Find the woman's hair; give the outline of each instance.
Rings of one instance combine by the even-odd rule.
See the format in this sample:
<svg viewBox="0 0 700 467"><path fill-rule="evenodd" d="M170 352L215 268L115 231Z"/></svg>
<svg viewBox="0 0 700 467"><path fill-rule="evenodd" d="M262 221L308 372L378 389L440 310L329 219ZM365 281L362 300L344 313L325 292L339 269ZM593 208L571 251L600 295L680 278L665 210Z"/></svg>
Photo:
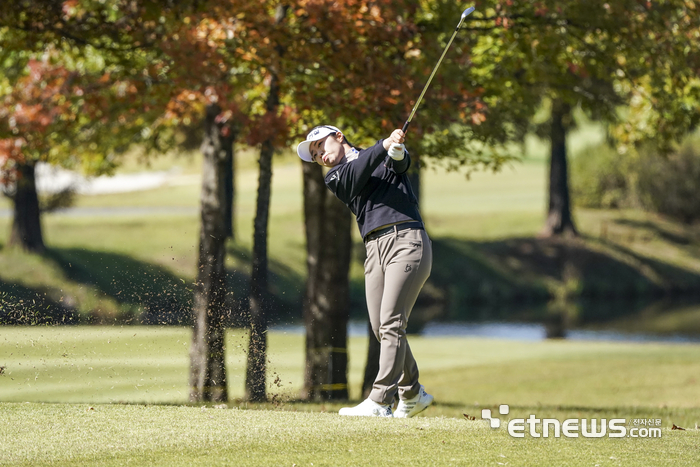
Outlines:
<svg viewBox="0 0 700 467"><path fill-rule="evenodd" d="M347 138L344 133L343 136L343 143L347 143L349 145L353 148L359 151L360 150L362 150L363 149L355 145L347 139Z"/></svg>

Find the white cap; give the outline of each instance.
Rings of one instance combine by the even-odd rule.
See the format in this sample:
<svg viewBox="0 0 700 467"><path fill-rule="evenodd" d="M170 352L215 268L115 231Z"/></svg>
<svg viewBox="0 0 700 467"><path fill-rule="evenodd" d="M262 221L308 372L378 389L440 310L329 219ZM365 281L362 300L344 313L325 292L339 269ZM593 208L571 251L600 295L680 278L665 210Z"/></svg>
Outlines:
<svg viewBox="0 0 700 467"><path fill-rule="evenodd" d="M313 162L313 160L309 150L311 143L322 139L329 135L335 134L342 131L336 127L328 125L323 125L314 128L307 136L306 140L300 143L297 148L297 153L301 159L307 162Z"/></svg>

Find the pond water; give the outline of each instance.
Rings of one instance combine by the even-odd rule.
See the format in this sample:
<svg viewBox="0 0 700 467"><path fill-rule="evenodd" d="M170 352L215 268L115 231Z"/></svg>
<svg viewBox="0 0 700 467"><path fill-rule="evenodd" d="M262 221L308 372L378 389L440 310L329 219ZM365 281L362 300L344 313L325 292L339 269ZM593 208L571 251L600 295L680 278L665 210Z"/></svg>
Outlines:
<svg viewBox="0 0 700 467"><path fill-rule="evenodd" d="M531 323L505 323L499 322L477 323L456 323L427 323L421 335L427 337L456 336L467 336L530 341L536 341L546 339L547 335L546 325ZM608 341L668 342L700 342L700 335L667 334L652 334L606 330L572 329L566 331L565 338L569 340Z"/></svg>
<svg viewBox="0 0 700 467"><path fill-rule="evenodd" d="M450 336L455 337L471 337L531 341L539 341L547 338L546 325L533 323L493 322L431 322L426 324L421 333L422 337L433 338ZM572 329L566 331L565 338L569 340L600 341L668 342L675 343L700 343L700 335L670 334L655 334L606 330ZM279 324L271 327L269 330L294 334L304 334L304 328L301 324ZM353 321L348 324L348 334L352 337L359 337L366 336L368 332L366 323Z"/></svg>
<svg viewBox="0 0 700 467"><path fill-rule="evenodd" d="M609 302L603 303L592 302L571 304L556 310L543 306L515 310L505 316L503 312L495 313L487 308L478 313L484 318L478 320L452 319L429 320L413 330L414 334L429 338L448 336L457 336L534 341L543 340L551 336L574 340L599 341L628 341L645 342L700 343L700 303L663 300L644 303ZM351 336L366 336L368 332L366 320L350 320L347 333ZM304 325L297 323L272 325L271 330L293 333L304 333Z"/></svg>

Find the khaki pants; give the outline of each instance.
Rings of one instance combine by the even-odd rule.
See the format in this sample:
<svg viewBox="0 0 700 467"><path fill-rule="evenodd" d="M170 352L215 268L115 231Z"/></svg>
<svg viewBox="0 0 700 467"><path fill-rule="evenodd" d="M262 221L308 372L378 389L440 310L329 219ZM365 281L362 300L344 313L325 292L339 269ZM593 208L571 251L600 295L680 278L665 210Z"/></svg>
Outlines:
<svg viewBox="0 0 700 467"><path fill-rule="evenodd" d="M397 390L401 399L409 399L416 396L420 389L418 368L407 341L405 330L409 316L420 291L430 274L432 266L432 249L431 242L426 232L421 229L406 229L400 231L396 231L366 242L367 258L365 262L365 277L366 297L370 320L373 331L380 343L380 356L379 371L369 398L380 404L392 404Z"/></svg>

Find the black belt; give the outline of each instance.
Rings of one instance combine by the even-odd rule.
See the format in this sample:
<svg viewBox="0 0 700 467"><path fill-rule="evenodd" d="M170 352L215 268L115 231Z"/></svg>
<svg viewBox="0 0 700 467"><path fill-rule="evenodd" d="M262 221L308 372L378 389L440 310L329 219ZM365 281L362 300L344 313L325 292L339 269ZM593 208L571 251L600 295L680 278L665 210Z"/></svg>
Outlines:
<svg viewBox="0 0 700 467"><path fill-rule="evenodd" d="M364 239L365 242L370 241L391 233L401 231L407 229L423 229L423 226L421 222L413 221L415 222L407 222L386 227L373 231L367 235Z"/></svg>

